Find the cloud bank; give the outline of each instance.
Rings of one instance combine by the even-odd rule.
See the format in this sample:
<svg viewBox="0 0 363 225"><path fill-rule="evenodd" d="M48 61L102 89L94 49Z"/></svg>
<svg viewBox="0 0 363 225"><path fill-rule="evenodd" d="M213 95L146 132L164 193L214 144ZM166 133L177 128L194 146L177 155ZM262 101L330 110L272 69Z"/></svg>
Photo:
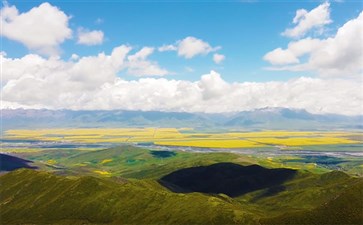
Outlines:
<svg viewBox="0 0 363 225"><path fill-rule="evenodd" d="M72 109L76 110L85 109L91 110L98 109L158 110L165 111L201 112L211 113L240 111L266 107L278 107L303 108L313 113L333 113L349 115L361 114L363 110L363 96L360 83L352 80L311 78L303 77L285 82L238 82L230 83L225 81L220 74L214 71L204 75L197 81L176 80L161 78L144 78L128 81L116 75L123 70L127 70L134 61L143 60L155 49L146 47L134 54L130 55L131 47L123 45L113 49L109 55L102 53L96 56L81 57L77 60L64 61L58 58L52 58L46 59L38 55L32 54L19 58L7 58L3 56L3 91L2 107L46 108L51 109Z"/></svg>
<svg viewBox="0 0 363 225"><path fill-rule="evenodd" d="M72 38L72 31L68 25L70 17L49 3L44 3L26 12L20 14L16 7L5 5L1 10L1 20L3 27L2 36L21 43L34 52L19 58L8 58L5 52L0 52L2 65L1 108L35 108L87 110L104 109L152 110L215 113L241 111L267 107L301 108L313 113L332 113L348 115L361 115L363 110L362 74L363 68L363 11L358 17L346 22L332 37L322 38L311 37L307 34L322 31L327 24L331 23L329 3L324 3L309 12L304 9L298 10L293 20L295 27L286 29L282 34L293 39L286 47L279 47L265 54L264 59L271 64L270 70L303 71L313 71L320 75L316 78L302 77L287 81L255 82L226 82L218 72L212 70L195 81L168 79L162 77L172 73L149 58L157 50L153 47L146 46L133 53L132 46L124 45L116 47L108 54L103 52L96 55L84 56L72 54L68 60L62 59L58 56L60 45L66 40ZM189 36L170 45L165 45L156 49L160 52L174 51L182 58L188 59L213 53L213 61L220 65L226 57L216 52L222 47L214 47L204 40ZM104 36L102 31L81 29L77 33L77 44L92 45L102 44ZM136 80L122 79L124 74L138 76ZM185 71L194 72L193 68L185 67ZM149 78L154 75L159 78Z"/></svg>

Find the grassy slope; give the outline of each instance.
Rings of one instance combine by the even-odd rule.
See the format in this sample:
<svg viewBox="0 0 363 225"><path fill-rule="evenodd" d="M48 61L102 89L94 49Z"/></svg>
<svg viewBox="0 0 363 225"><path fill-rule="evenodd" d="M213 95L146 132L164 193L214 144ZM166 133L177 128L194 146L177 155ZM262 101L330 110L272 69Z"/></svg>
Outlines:
<svg viewBox="0 0 363 225"><path fill-rule="evenodd" d="M1 207L0 215L2 224L27 223L62 223L66 224L78 222L93 223L138 224L230 224L241 223L245 224L254 223L250 214L240 208L238 203L227 197L215 197L197 193L187 194L178 194L170 192L162 188L155 181L140 181L116 182L109 180L92 177L71 178L55 176L49 173L22 169L7 174L0 177L1 187L0 203Z"/></svg>
<svg viewBox="0 0 363 225"><path fill-rule="evenodd" d="M286 182L282 186L283 188L280 192L269 194L268 189L256 191L236 198L237 201L244 202L248 202L252 206L262 215L267 213L271 216L279 215L286 212L295 212L299 211L310 210L321 205L340 194L344 190L349 189L352 184L358 180L363 180L361 179L353 178L342 172L335 171L323 174L315 174L305 171L299 171L295 178Z"/></svg>
<svg viewBox="0 0 363 225"><path fill-rule="evenodd" d="M278 216L274 218L270 218L261 222L264 224L278 224L280 225L287 224L326 225L334 225L332 224L341 225L356 225L363 224L363 180L361 179L350 186L350 188L343 191L335 196L334 198L330 199L323 204L318 207L311 210L307 210L298 212L288 213Z"/></svg>
<svg viewBox="0 0 363 225"><path fill-rule="evenodd" d="M72 177L56 176L51 173L21 169L4 175L0 177L0 216L2 224L43 223L78 224L87 223L144 224L279 224L296 224L295 220L302 224L311 224L313 220L315 224L331 224L335 221L342 221L346 224L357 224L361 218L363 180L359 179L354 179L340 172L333 172L322 175L318 175L302 172L296 178L285 183L286 190L271 196L261 197L265 190L258 191L233 199L223 195L209 195L197 193L183 194L172 193L161 186L153 179L139 180L135 179L127 180L111 178L99 178L86 176L80 177Z"/></svg>
<svg viewBox="0 0 363 225"><path fill-rule="evenodd" d="M225 153L221 152L217 153L202 153L175 151L176 156L165 158L158 158L154 157L150 154L150 150L131 146L120 146L118 147L101 150L92 150L60 149L37 151L32 151L19 153L15 154L22 158L34 161L34 165L38 166L43 170L51 170L55 168L59 169L63 168L63 173L70 174L82 174L95 175L95 170L109 172L111 176L121 176L131 178L158 178L175 170L188 167L203 165L207 165L220 162L230 162L248 164L257 164L265 167L272 168L286 167L296 169L306 169L315 173L325 173L335 168L344 168L344 171L354 175L362 175L362 160L356 157L346 158L348 161L334 165L330 169L325 165L320 165L316 166L314 163L316 159L308 159L311 161L297 157L281 156L267 157L262 157L258 154L248 156L248 155ZM55 165L45 166L49 161L56 162ZM108 161L102 164L103 159ZM337 160L336 158L331 159Z"/></svg>
<svg viewBox="0 0 363 225"><path fill-rule="evenodd" d="M29 177L17 171L8 175L0 177L0 184L4 181L4 185L0 186L0 199L1 215L5 218L22 218L29 218L34 222L61 221L66 224L83 221L98 222L124 222L141 224L149 221L159 223L197 223L228 222L232 223L244 221L244 225L259 219L264 223L275 224L279 221L286 224L300 218L301 223L309 223L309 219L321 216L323 222L329 214L324 205L341 195L345 197L340 201L357 209L360 203L355 200L344 201L349 195L342 195L343 192L349 193L354 192L352 186L358 179L352 178L341 172L336 171L324 174L316 174L301 170L292 180L285 182L277 192L266 189L253 192L233 199L226 197L213 198L202 194L174 194L159 185L155 180L171 172L182 168L206 165L221 162L232 162L246 165L257 162L252 158L228 153L201 153L177 152L176 156L165 158L159 158L153 157L149 150L128 146L94 151L73 151L66 152L56 151L42 152L29 154L27 158L45 161L49 159L56 160L58 165L67 169L58 171L63 171L69 175L76 175L73 179L55 176L42 172L34 174L30 172ZM93 170L105 170L111 172L111 176L131 178L127 184L114 183L111 178L76 178L85 175L100 176ZM344 220L354 222L353 218L337 213ZM204 212L215 215L211 219ZM53 218L49 218L49 212L54 212ZM112 161L101 163L106 159L112 159ZM316 207L317 215L311 213ZM69 210L68 207L78 209L75 211ZM103 202L104 199L110 199L110 202ZM42 213L47 217L41 218ZM203 213L199 215L201 207ZM13 190L18 190L17 195Z"/></svg>
<svg viewBox="0 0 363 225"><path fill-rule="evenodd" d="M96 170L104 170L110 172L112 176L121 176L127 178L158 178L178 169L195 166L204 165L208 165L220 162L225 162L246 161L248 159L231 153L195 153L178 151L175 156L164 158L157 158L152 155L149 150L130 146L123 146L103 150L91 151L80 151L76 154L67 153L65 156L54 151L45 154L39 153L24 154L25 157L34 161L41 160L45 161L51 159L55 160L60 167L64 167L68 169L67 174L79 174L98 175L93 172ZM113 160L106 163L101 162L106 159L107 160Z"/></svg>

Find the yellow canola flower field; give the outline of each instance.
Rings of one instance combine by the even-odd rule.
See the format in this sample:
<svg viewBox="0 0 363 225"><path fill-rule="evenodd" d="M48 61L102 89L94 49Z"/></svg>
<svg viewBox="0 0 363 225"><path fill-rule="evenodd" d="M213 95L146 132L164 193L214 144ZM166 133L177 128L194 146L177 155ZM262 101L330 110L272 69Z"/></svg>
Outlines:
<svg viewBox="0 0 363 225"><path fill-rule="evenodd" d="M243 138L270 137L287 137L306 136L313 136L320 135L320 133L318 132L292 131L260 131L258 132L239 132L227 133L229 136Z"/></svg>
<svg viewBox="0 0 363 225"><path fill-rule="evenodd" d="M130 138L136 137L139 138L182 138L182 136L176 128L112 128L108 129L92 128L87 129L45 129L23 130L10 130L6 131L6 138L11 139L34 139L48 141L57 141L61 140L65 141L69 140L74 141L85 140L89 140L94 139L103 142L107 141L112 142L123 142Z"/></svg>
<svg viewBox="0 0 363 225"><path fill-rule="evenodd" d="M157 145L214 148L249 148L269 146L294 146L317 145L344 144L350 144L363 143L363 132L348 132L338 131L332 132L310 131L302 131L266 130L253 132L239 131L205 133L199 133L191 129L185 128L97 128L67 129L63 129L8 130L5 133L4 139L21 139L30 140L53 141L84 143L141 143L150 142Z"/></svg>
<svg viewBox="0 0 363 225"><path fill-rule="evenodd" d="M262 147L265 145L254 142L243 140L213 140L204 139L204 140L179 141L179 142L175 141L171 142L169 141L165 141L155 142L156 145L175 146L186 146L191 147L212 148L245 148L258 147Z"/></svg>
<svg viewBox="0 0 363 225"><path fill-rule="evenodd" d="M49 159L51 160L47 160L46 163L52 165L58 164L57 163L57 161L53 159Z"/></svg>
<svg viewBox="0 0 363 225"><path fill-rule="evenodd" d="M360 143L357 141L351 140L343 138L331 137L321 137L301 138L297 138L291 137L293 138L250 138L249 140L269 145L273 145L294 146L315 145L341 144L349 144Z"/></svg>
<svg viewBox="0 0 363 225"><path fill-rule="evenodd" d="M101 170L95 170L94 172L100 175L106 176L110 176L112 174L110 172Z"/></svg>
<svg viewBox="0 0 363 225"><path fill-rule="evenodd" d="M114 161L111 159L105 159L101 161L101 164L105 164L106 163Z"/></svg>

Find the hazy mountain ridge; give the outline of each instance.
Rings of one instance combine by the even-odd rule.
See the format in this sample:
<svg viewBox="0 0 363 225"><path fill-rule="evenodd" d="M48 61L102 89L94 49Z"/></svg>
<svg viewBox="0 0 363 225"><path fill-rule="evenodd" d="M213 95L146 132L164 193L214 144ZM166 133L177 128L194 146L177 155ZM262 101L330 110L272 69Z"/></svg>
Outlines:
<svg viewBox="0 0 363 225"><path fill-rule="evenodd" d="M212 114L204 113L170 112L150 111L106 110L95 110L89 111L83 110L79 111L69 110L26 109L2 109L2 125L3 129L25 128L76 127L143 127L147 126L158 127L183 127L206 128L225 128L268 129L337 129L341 128L348 129L363 129L363 116L348 116L332 114L313 114L306 111L298 109L276 108L263 108L250 111L246 111L235 113L216 113Z"/></svg>

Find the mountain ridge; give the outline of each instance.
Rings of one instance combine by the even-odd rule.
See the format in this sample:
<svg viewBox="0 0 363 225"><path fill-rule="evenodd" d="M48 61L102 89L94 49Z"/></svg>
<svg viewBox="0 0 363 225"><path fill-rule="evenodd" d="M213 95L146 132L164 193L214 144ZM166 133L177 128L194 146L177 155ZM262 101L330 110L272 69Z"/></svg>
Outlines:
<svg viewBox="0 0 363 225"><path fill-rule="evenodd" d="M78 111L72 110L25 109L2 109L2 125L4 129L12 129L33 127L38 128L67 127L150 127L177 127L208 128L234 128L257 129L318 129L322 130L327 129L363 129L363 115L357 116L349 116L333 114L312 114L303 109L271 108L268 107L249 111L229 113L200 113L178 112L146 111L118 110L82 110Z"/></svg>

